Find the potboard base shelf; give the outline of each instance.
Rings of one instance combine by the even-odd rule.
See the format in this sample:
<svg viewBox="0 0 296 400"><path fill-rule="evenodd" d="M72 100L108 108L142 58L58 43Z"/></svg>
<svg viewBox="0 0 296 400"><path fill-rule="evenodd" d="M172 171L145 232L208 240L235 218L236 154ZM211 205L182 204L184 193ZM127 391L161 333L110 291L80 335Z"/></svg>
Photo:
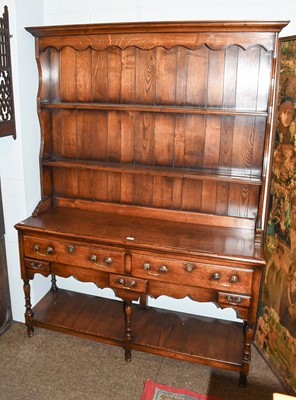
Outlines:
<svg viewBox="0 0 296 400"><path fill-rule="evenodd" d="M49 329L60 332L126 348L214 366L240 371L243 345L243 331L241 322L226 321L156 308L149 307L145 310L138 304L133 304L132 325L133 337L131 342L127 343L124 339L124 319L123 302L61 289L55 291L49 291L33 309L33 326Z"/></svg>

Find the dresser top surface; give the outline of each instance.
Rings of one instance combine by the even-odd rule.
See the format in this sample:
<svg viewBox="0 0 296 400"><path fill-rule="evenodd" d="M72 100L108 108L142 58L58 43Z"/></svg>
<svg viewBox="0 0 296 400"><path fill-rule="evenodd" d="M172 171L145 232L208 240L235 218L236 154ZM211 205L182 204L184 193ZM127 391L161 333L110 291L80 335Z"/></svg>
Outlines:
<svg viewBox="0 0 296 400"><path fill-rule="evenodd" d="M15 226L22 231L53 235L61 237L65 236L82 241L95 242L105 244L158 251L166 251L191 255L202 255L210 257L240 260L263 265L262 248L255 245L253 230L202 225L135 216L90 211L64 207L52 207L45 212L36 217L30 217Z"/></svg>

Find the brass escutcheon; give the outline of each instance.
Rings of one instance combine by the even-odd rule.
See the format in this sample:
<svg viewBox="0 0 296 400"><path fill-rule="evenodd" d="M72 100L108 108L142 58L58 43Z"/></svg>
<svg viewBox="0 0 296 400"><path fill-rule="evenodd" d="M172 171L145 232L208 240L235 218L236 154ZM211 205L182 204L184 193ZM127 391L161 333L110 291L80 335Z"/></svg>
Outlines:
<svg viewBox="0 0 296 400"><path fill-rule="evenodd" d="M70 254L73 254L75 250L75 249L74 245L67 245L67 249Z"/></svg>

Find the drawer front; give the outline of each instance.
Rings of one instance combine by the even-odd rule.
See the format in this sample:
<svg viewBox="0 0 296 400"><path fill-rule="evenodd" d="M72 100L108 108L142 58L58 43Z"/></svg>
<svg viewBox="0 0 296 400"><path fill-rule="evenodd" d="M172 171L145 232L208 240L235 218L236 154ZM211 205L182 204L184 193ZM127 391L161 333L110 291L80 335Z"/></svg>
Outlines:
<svg viewBox="0 0 296 400"><path fill-rule="evenodd" d="M218 297L218 302L221 303L232 305L247 307L249 307L251 303L251 297L249 296L239 295L231 293L225 293L219 292Z"/></svg>
<svg viewBox="0 0 296 400"><path fill-rule="evenodd" d="M106 271L111 272L124 273L124 268L125 254L123 250L110 249L106 247L100 247L84 245L69 242L25 236L24 239L24 252L26 257L30 257L35 259L67 264L80 267Z"/></svg>
<svg viewBox="0 0 296 400"><path fill-rule="evenodd" d="M50 265L48 261L42 261L25 258L24 262L25 264L25 268L28 269L26 268L33 270L37 272L50 272Z"/></svg>
<svg viewBox="0 0 296 400"><path fill-rule="evenodd" d="M110 286L114 288L124 289L142 293L145 293L147 289L147 280L139 279L133 277L120 275L112 275L111 273L110 278Z"/></svg>
<svg viewBox="0 0 296 400"><path fill-rule="evenodd" d="M221 290L222 289L233 292L247 294L251 293L253 274L253 270L217 265L206 264L193 261L171 259L164 257L157 257L139 253L132 253L132 272L133 276L144 278L151 280L160 280L165 282L169 282L181 285L188 285Z"/></svg>

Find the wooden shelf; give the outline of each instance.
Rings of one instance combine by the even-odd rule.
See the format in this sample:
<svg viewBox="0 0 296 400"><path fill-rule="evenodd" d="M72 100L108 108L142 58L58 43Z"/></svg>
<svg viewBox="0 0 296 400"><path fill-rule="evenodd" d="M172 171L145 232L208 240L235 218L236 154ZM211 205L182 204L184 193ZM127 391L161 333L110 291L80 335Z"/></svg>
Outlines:
<svg viewBox="0 0 296 400"><path fill-rule="evenodd" d="M219 172L215 171L185 168L174 168L158 166L142 165L123 163L113 163L96 161L76 160L71 159L57 160L52 160L44 159L41 165L57 168L69 168L85 170L94 170L99 171L136 174L139 175L163 176L175 178L186 178L198 180L210 180L242 184L255 185L261 185L261 179L257 177L245 176L232 174L228 174L223 171Z"/></svg>
<svg viewBox="0 0 296 400"><path fill-rule="evenodd" d="M237 365L237 371L240 371L243 342L242 323L221 320L154 308L144 309L135 304L133 308L132 322L133 338L129 346L133 349L195 362L214 365L227 369L231 365L232 371ZM122 302L59 289L55 291L49 291L44 297L33 309L34 314L33 325L114 345L124 346L124 315Z"/></svg>
<svg viewBox="0 0 296 400"><path fill-rule="evenodd" d="M41 101L40 106L45 109L68 109L91 110L116 111L128 111L143 112L162 113L185 114L211 115L232 116L252 116L267 117L268 113L265 111L247 110L243 110L228 108L194 107L185 105L180 106L166 105L125 104L106 103L76 102L49 102Z"/></svg>

